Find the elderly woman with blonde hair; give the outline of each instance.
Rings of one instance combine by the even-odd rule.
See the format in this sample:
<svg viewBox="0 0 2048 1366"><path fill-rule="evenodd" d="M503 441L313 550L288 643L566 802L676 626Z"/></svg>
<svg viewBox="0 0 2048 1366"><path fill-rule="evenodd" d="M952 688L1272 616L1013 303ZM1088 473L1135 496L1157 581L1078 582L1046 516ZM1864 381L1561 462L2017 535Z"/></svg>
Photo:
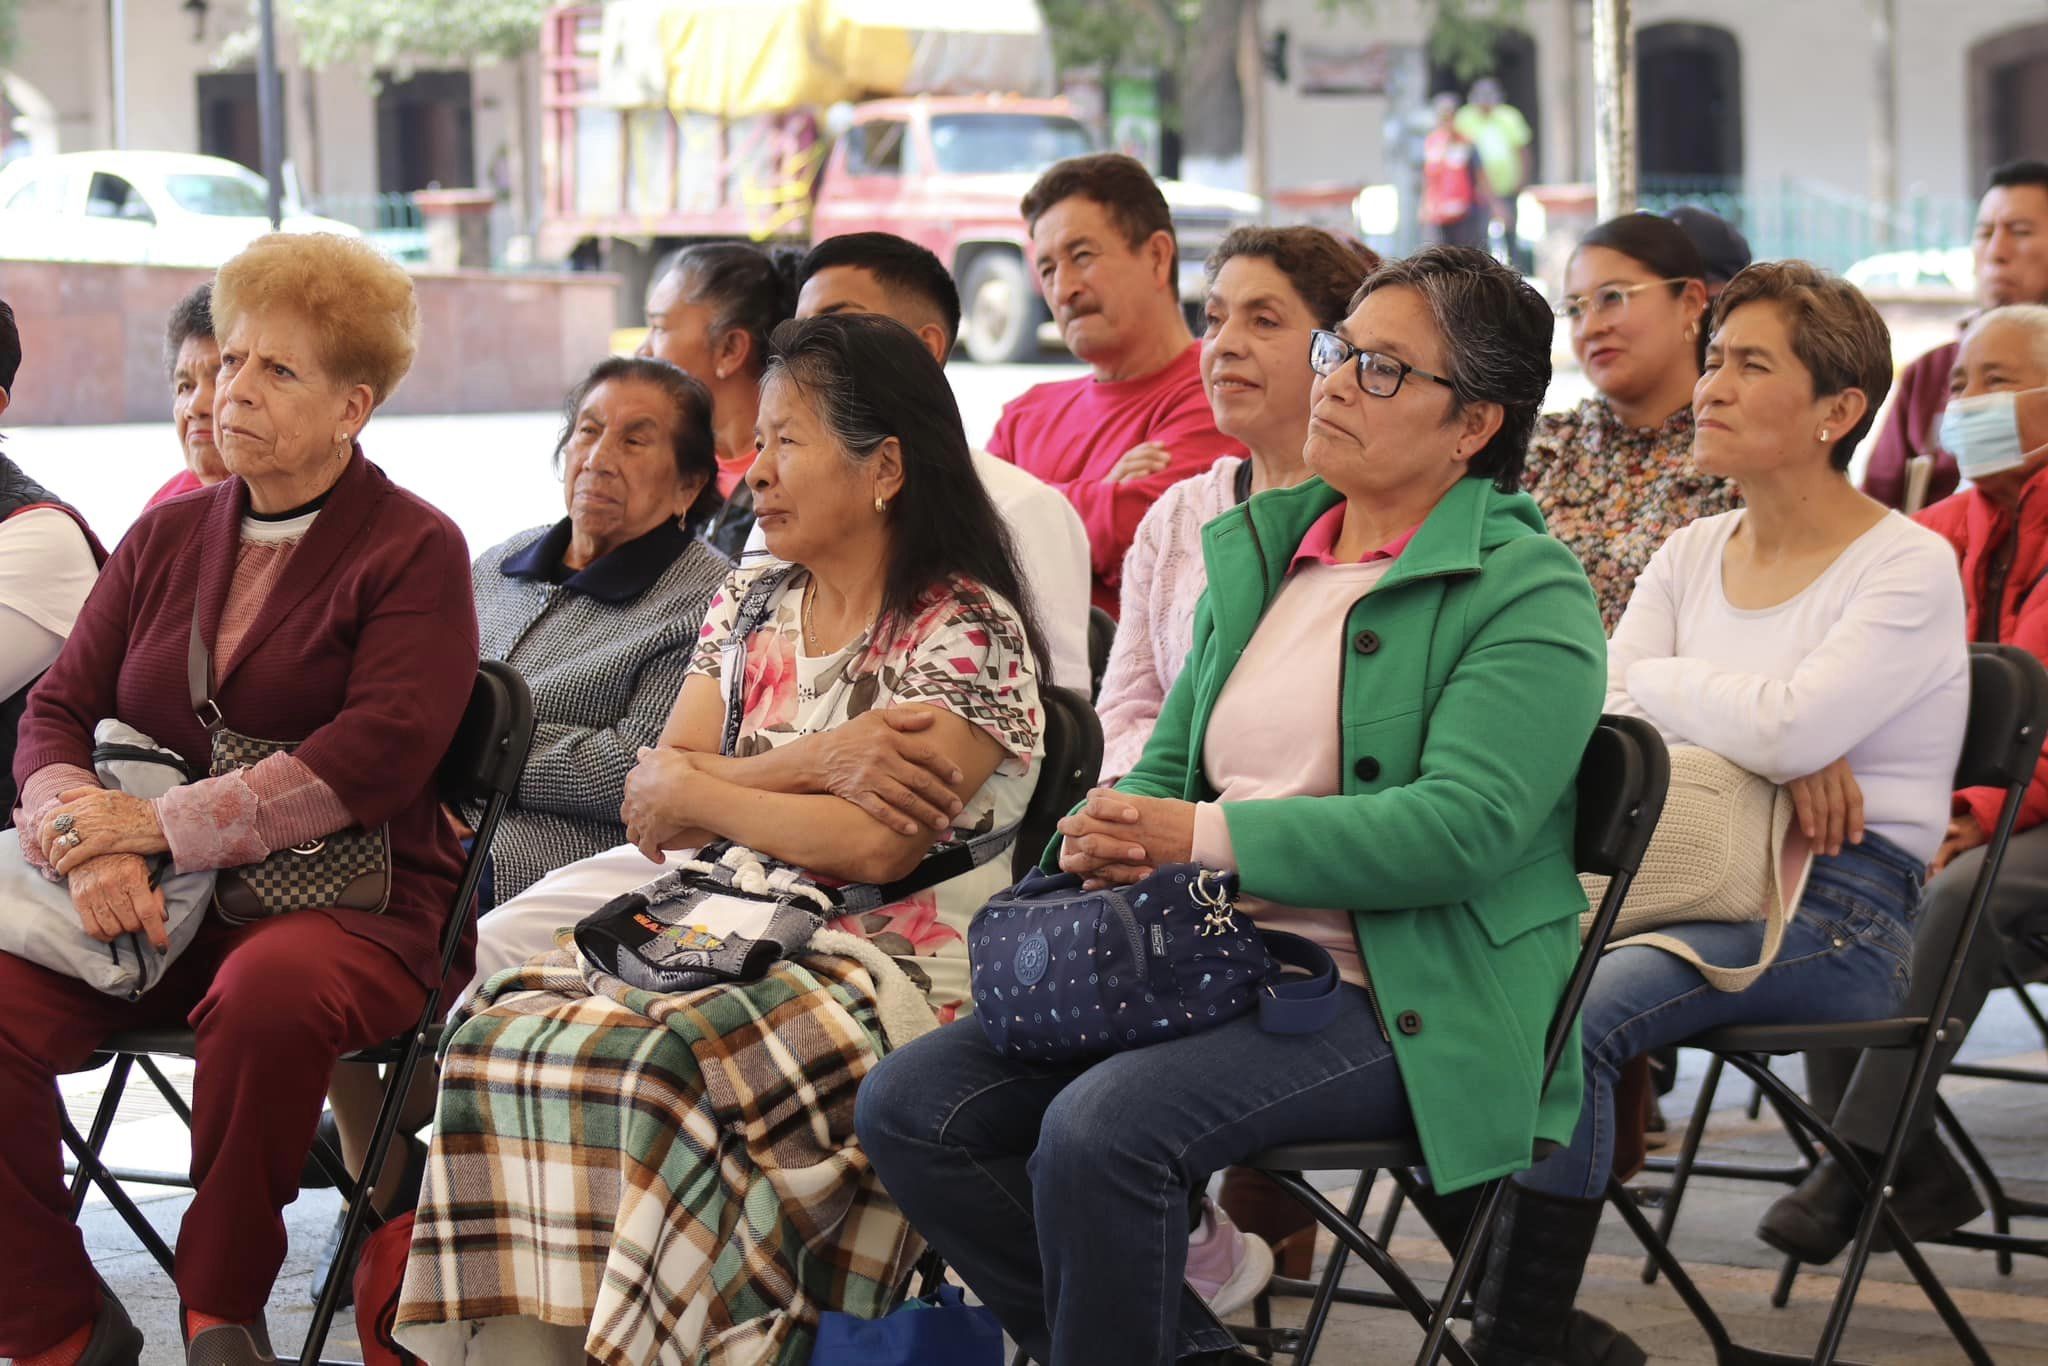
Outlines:
<svg viewBox="0 0 2048 1366"><path fill-rule="evenodd" d="M467 553L455 526L367 462L357 438L415 358L419 317L409 277L367 245L330 235L270 235L221 268L212 300L222 355L216 402L217 441L231 478L144 513L114 555L59 657L29 701L14 764L24 792L15 822L27 856L65 883L86 933L106 941L131 933L167 949L158 872L240 868L353 829L385 831L389 884L380 905L263 906L248 920L212 914L148 993L129 1001L0 952L0 1205L0 1355L41 1363L137 1363L142 1337L95 1274L63 1188L57 1075L83 1068L108 1035L145 1026L191 1026L197 1033L192 1170L196 1192L180 1227L176 1276L187 1361L229 1366L273 1360L262 1313L286 1250L284 1221L336 1059L407 1028L438 971L437 943L459 871L460 849L436 802L432 776L468 699L479 653ZM115 717L178 752L198 779L152 802L100 788L89 769L94 727ZM246 766L220 761L213 711L227 731L290 745ZM210 659L210 706L195 708L187 693L187 658L194 641Z"/></svg>

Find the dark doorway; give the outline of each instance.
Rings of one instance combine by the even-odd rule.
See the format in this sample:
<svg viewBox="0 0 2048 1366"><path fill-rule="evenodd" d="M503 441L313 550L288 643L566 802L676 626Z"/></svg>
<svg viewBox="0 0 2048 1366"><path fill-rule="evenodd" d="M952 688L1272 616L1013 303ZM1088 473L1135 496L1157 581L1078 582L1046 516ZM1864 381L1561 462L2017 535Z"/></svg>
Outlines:
<svg viewBox="0 0 2048 1366"><path fill-rule="evenodd" d="M196 77L201 153L233 160L262 173L261 134L257 75L254 71L205 72ZM281 108L287 79L280 73L279 90Z"/></svg>
<svg viewBox="0 0 2048 1366"><path fill-rule="evenodd" d="M1714 187L1739 180L1743 170L1742 96L1740 48L1732 32L1720 26L1690 23L1664 23L1644 27L1637 35L1637 89L1640 171L1645 190L1666 186L1679 190Z"/></svg>
<svg viewBox="0 0 2048 1366"><path fill-rule="evenodd" d="M1503 102L1520 111L1531 130L1530 157L1530 181L1534 183L1543 180L1541 114L1535 42L1529 35L1517 29L1503 28L1495 39L1492 69L1490 73L1502 86ZM1455 92L1464 100L1477 77L1462 80L1451 66L1438 64L1432 59L1429 90L1432 95L1446 91Z"/></svg>
<svg viewBox="0 0 2048 1366"><path fill-rule="evenodd" d="M381 193L408 193L435 186L450 188L475 186L475 167L471 78L467 71L421 72L404 81L386 78L376 100L379 188Z"/></svg>
<svg viewBox="0 0 2048 1366"><path fill-rule="evenodd" d="M1974 173L1970 184L1957 189L1972 196L1981 188L1992 166L2015 159L2048 157L2048 24L2036 24L1999 33L1972 46L1969 59Z"/></svg>

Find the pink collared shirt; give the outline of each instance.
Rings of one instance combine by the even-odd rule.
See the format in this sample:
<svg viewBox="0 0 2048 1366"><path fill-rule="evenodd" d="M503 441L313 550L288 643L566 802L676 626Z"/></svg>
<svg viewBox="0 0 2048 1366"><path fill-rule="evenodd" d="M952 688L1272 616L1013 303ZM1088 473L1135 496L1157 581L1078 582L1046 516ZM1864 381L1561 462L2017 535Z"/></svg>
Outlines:
<svg viewBox="0 0 2048 1366"><path fill-rule="evenodd" d="M1349 609L1376 586L1414 537L1415 527L1355 563L1339 560L1333 553L1346 511L1341 502L1311 526L1290 563L1288 580L1260 622L1217 700L1204 740L1204 772L1218 799L1197 804L1192 852L1196 863L1233 870L1236 865L1224 810L1230 803L1302 796L1333 796L1341 792L1341 678ZM1248 892L1241 900L1262 927L1302 934L1330 951L1346 981L1361 984L1365 976L1349 911L1308 909L1269 903Z"/></svg>

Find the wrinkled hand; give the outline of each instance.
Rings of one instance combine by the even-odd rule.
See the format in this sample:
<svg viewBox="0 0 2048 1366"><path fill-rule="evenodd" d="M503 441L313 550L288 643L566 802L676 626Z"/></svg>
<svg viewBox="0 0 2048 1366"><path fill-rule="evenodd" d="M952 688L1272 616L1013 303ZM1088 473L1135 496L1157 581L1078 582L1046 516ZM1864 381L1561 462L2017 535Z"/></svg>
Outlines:
<svg viewBox="0 0 2048 1366"><path fill-rule="evenodd" d="M150 855L167 851L168 845L153 804L145 799L94 786L71 789L59 794L59 804L47 814L36 834L45 857L60 875L69 875L73 870L94 859L114 854ZM55 829L59 818L68 815L73 819L69 836Z"/></svg>
<svg viewBox="0 0 2048 1366"><path fill-rule="evenodd" d="M1059 866L1064 871L1080 874L1088 888L1135 883L1162 866L1191 859L1195 807L1188 802L1123 794L1112 788L1092 789L1083 807L1060 821L1058 827L1063 837Z"/></svg>
<svg viewBox="0 0 2048 1366"><path fill-rule="evenodd" d="M1958 855L1988 843L1988 834L1974 814L1967 812L1951 818L1946 835L1931 866L1931 873L1938 874Z"/></svg>
<svg viewBox="0 0 2048 1366"><path fill-rule="evenodd" d="M629 842L654 863L663 863L663 850L691 847L704 842L706 835L695 820L687 814L691 788L703 778L692 754L671 747L640 748L636 765L627 777L621 811Z"/></svg>
<svg viewBox="0 0 2048 1366"><path fill-rule="evenodd" d="M1817 772L1786 783L1795 803L1795 820L1813 845L1816 854L1839 855L1844 843L1859 844L1865 831L1862 793L1845 759L1838 759Z"/></svg>
<svg viewBox="0 0 2048 1366"><path fill-rule="evenodd" d="M1166 468L1171 462L1171 453L1163 444L1148 441L1131 448L1120 457L1104 477L1104 482L1119 483L1147 477Z"/></svg>
<svg viewBox="0 0 2048 1366"><path fill-rule="evenodd" d="M943 833L963 806L950 785L964 780L959 768L925 735L938 717L929 707L909 706L872 710L828 732L811 737L817 748L822 790L855 804L874 819L906 836L918 834L921 825Z"/></svg>
<svg viewBox="0 0 2048 1366"><path fill-rule="evenodd" d="M75 868L68 876L68 890L85 933L99 942L111 942L124 933L142 934L160 954L169 949L162 889L150 887L148 865L140 856L126 852L99 856Z"/></svg>

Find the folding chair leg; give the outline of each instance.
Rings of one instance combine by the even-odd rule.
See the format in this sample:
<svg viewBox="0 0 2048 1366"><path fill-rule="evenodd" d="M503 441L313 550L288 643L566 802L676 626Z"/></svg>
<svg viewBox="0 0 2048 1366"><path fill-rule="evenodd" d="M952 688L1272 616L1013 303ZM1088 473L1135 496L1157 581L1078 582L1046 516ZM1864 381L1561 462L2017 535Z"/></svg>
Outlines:
<svg viewBox="0 0 2048 1366"><path fill-rule="evenodd" d="M1838 1351L1869 1258L1878 1222L1883 1220L1897 1252L1973 1366L1991 1366L1992 1359L1890 1206L1890 1183L1906 1140L1904 1115L1898 1120L1877 1173L1867 1175L1853 1149L1827 1126L1811 1108L1777 1076L1748 1057L1731 1054L1731 1061L1770 1093L1780 1114L1806 1128L1868 1193L1842 1272L1840 1284L1813 1360L1815 1366L1829 1366Z"/></svg>
<svg viewBox="0 0 2048 1366"><path fill-rule="evenodd" d="M89 1179L100 1188L118 1214L157 1261L167 1275L174 1274L174 1254L92 1148L66 1116L61 1120L63 1141L72 1150L80 1177Z"/></svg>
<svg viewBox="0 0 2048 1366"><path fill-rule="evenodd" d="M1418 1325L1427 1327L1434 1309L1409 1277L1382 1247L1370 1239L1359 1227L1302 1177L1294 1173L1268 1172L1264 1173L1312 1211L1320 1225L1332 1233L1341 1247L1358 1256L1390 1290ZM1455 1366L1476 1366L1468 1350L1452 1336L1444 1344L1444 1356ZM1306 1351L1296 1360L1308 1362Z"/></svg>
<svg viewBox="0 0 2048 1366"><path fill-rule="evenodd" d="M1409 1178L1402 1173L1396 1173L1390 1198L1385 1208L1375 1239L1384 1246L1390 1244L1407 1200Z"/></svg>
<svg viewBox="0 0 2048 1366"><path fill-rule="evenodd" d="M1455 1256L1452 1270L1440 1296L1437 1308L1427 1328L1424 1342L1416 1360L1416 1366L1434 1366L1442 1352L1455 1311L1486 1250L1491 1232L1506 1194L1506 1180L1496 1180L1490 1184Z"/></svg>
<svg viewBox="0 0 2048 1366"><path fill-rule="evenodd" d="M1938 1091L1934 1098L1934 1112L1938 1124L1954 1143L1967 1166L1987 1193L1995 1233L2002 1236L2011 1235L2009 1198L2001 1182L1977 1145ZM1996 1253L1997 1270L2001 1276L2011 1276L2013 1268L2012 1253L2001 1250Z"/></svg>
<svg viewBox="0 0 2048 1366"><path fill-rule="evenodd" d="M113 1060L111 1070L85 1142L94 1158L93 1166L103 1173L106 1169L99 1156L109 1135L123 1095L134 1060L133 1054L117 1054ZM72 1202L72 1217L74 1224L83 1212L92 1173L85 1162L79 1161L76 1166L70 1191ZM65 1122L66 1130L74 1134L67 1115Z"/></svg>
<svg viewBox="0 0 2048 1366"><path fill-rule="evenodd" d="M1724 1069L1724 1060L1716 1053L1711 1059L1685 1133L1671 1180L1665 1192L1657 1228L1658 1239L1668 1243L1676 1223L1679 1207L1691 1177L1692 1170ZM1640 1275L1644 1285L1654 1284L1657 1276L1657 1261L1653 1256L1646 1259Z"/></svg>
<svg viewBox="0 0 2048 1366"><path fill-rule="evenodd" d="M1334 1248L1318 1283L1295 1355L1298 1366L1308 1366L1327 1324L1348 1255L1347 1246L1341 1240ZM1353 1193L1344 1217L1347 1223L1354 1226L1362 1219L1377 1172L1373 1170L1362 1170L1354 1184Z"/></svg>

